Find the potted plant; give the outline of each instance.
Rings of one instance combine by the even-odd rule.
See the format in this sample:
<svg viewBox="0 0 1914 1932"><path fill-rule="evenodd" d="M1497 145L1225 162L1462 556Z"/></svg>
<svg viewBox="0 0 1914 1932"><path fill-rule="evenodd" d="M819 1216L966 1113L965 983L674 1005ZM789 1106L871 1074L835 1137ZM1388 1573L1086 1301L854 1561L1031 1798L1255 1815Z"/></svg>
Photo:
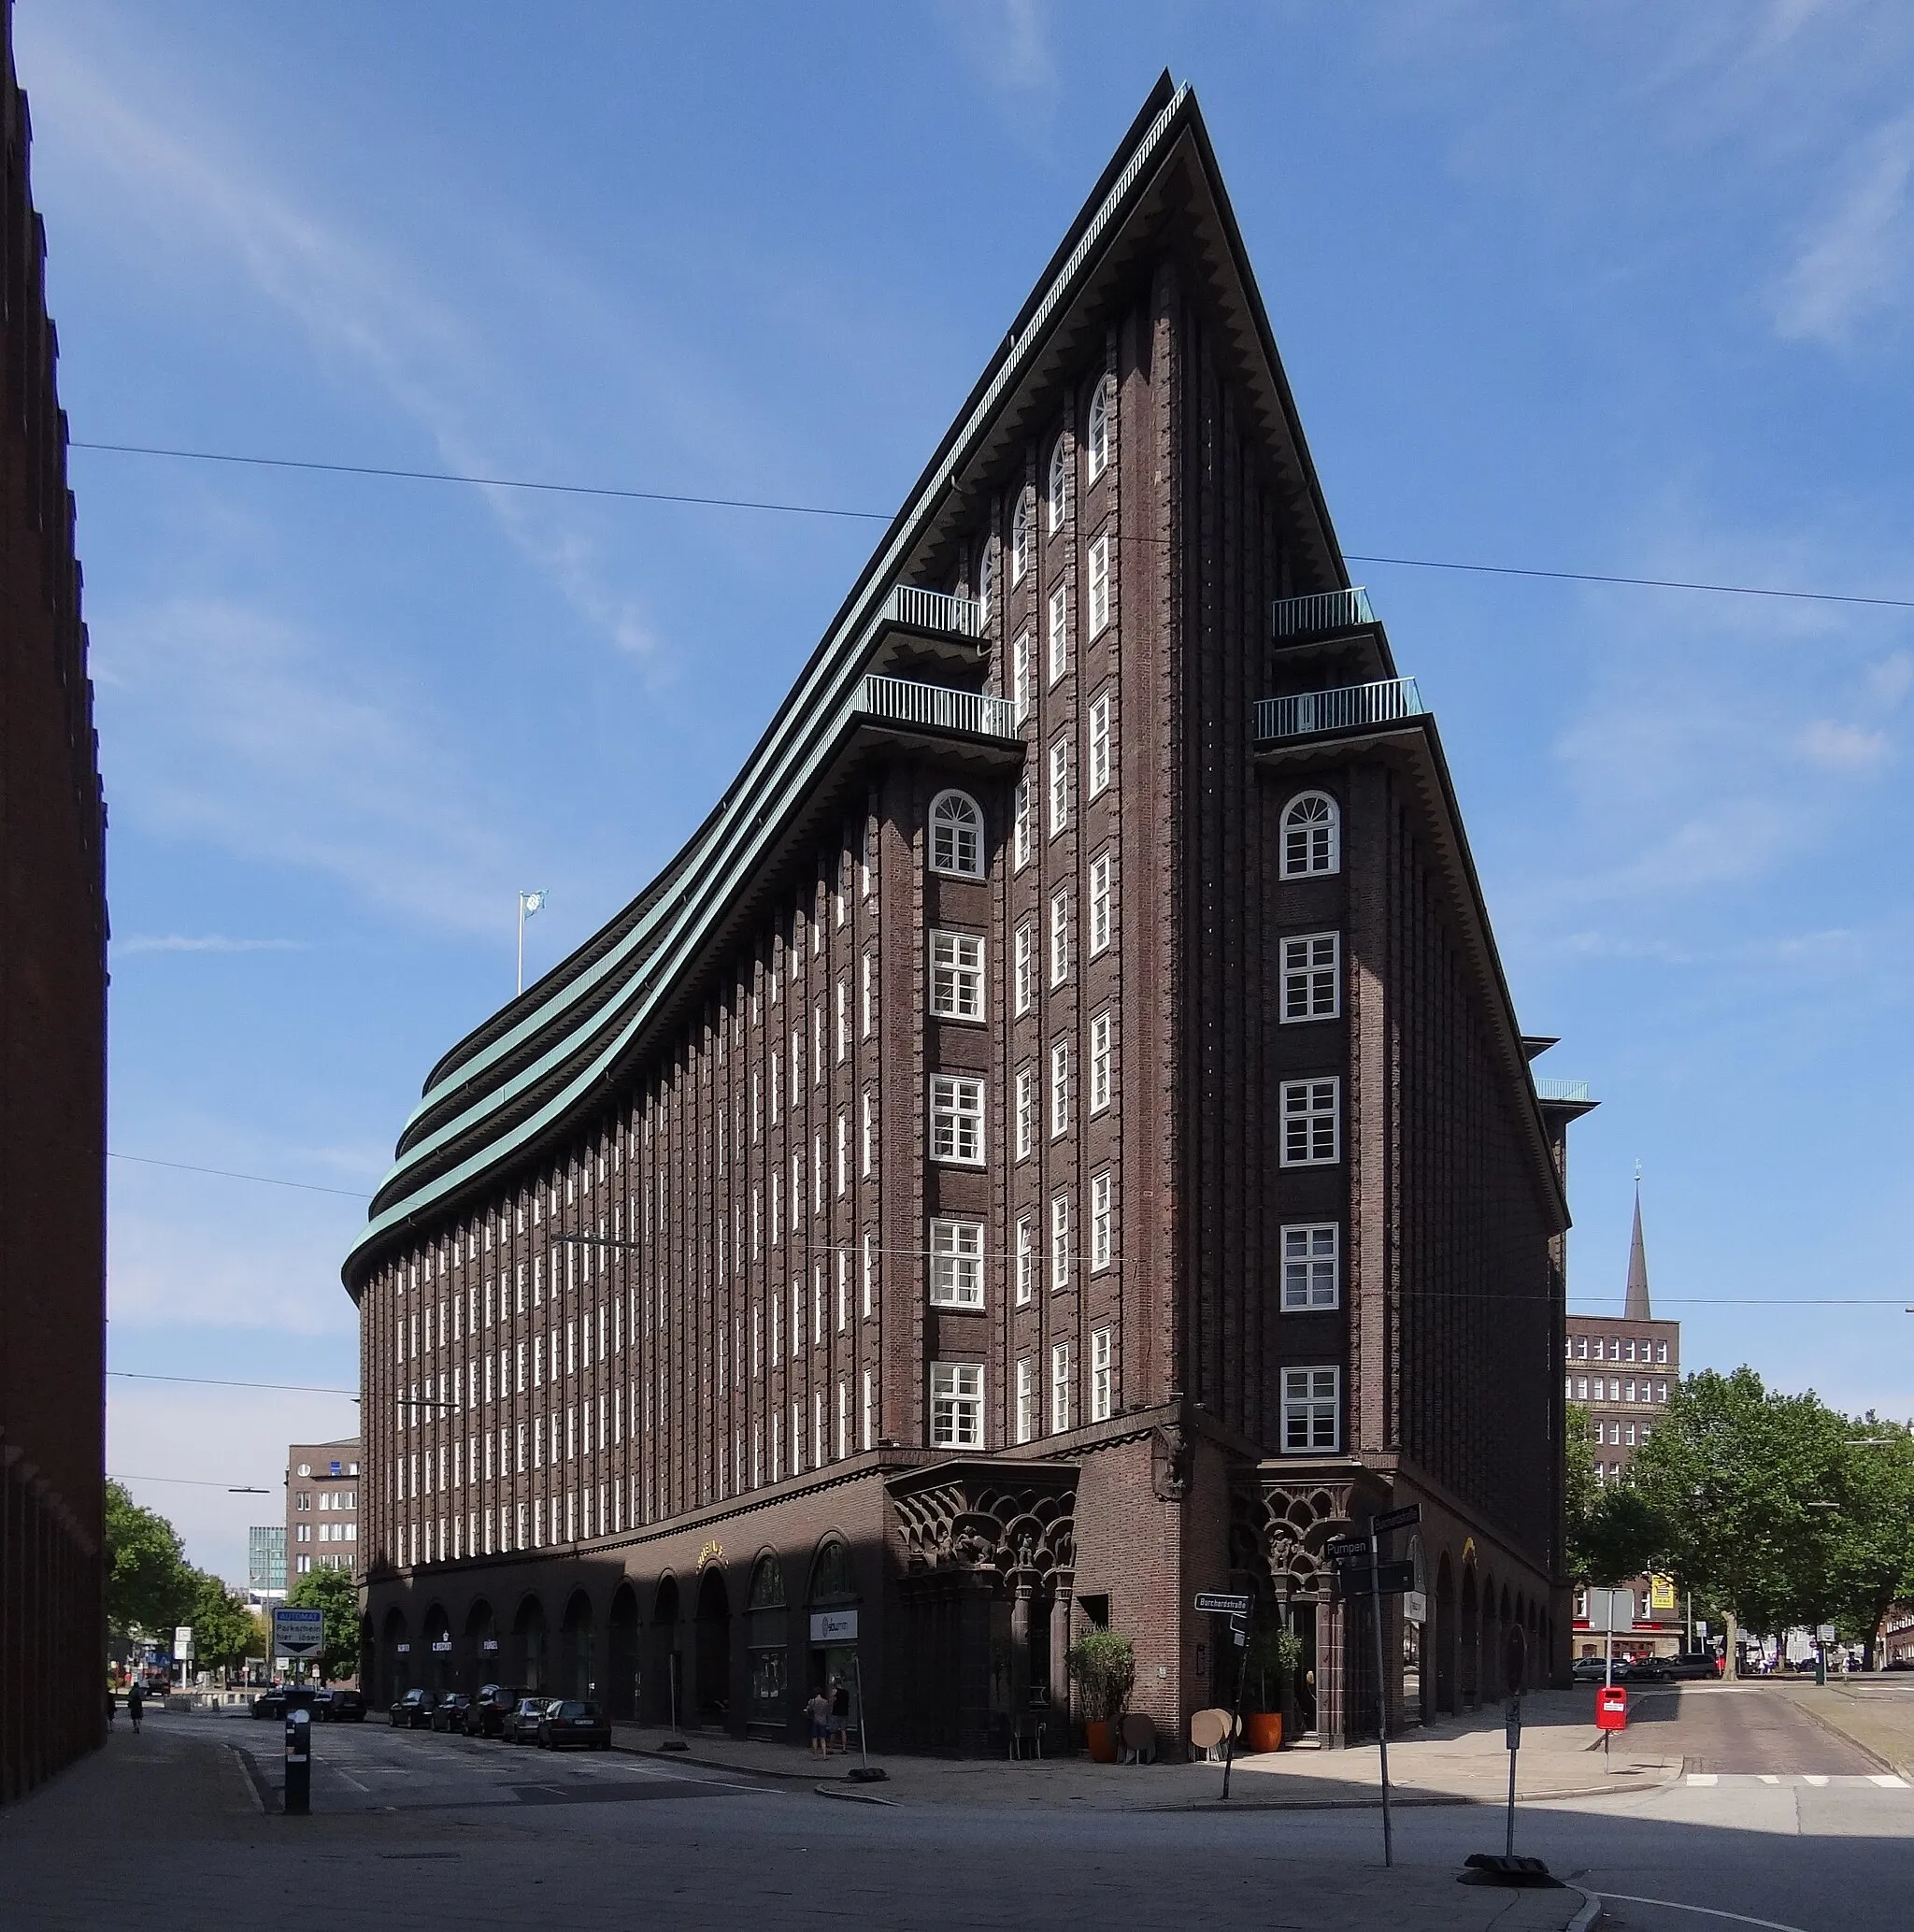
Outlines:
<svg viewBox="0 0 1914 1932"><path fill-rule="evenodd" d="M1118 1726L1134 1683L1135 1659L1131 1639L1101 1626L1087 1631L1066 1651L1065 1665L1085 1724L1089 1753L1094 1762L1114 1763L1119 1758Z"/></svg>
<svg viewBox="0 0 1914 1932"><path fill-rule="evenodd" d="M1278 1625L1264 1625L1252 1633L1248 1654L1248 1679L1253 1696L1252 1708L1243 1715L1245 1749L1252 1753L1280 1749L1284 1727L1283 1712L1291 1701L1291 1693L1304 1654L1301 1639L1293 1632Z"/></svg>

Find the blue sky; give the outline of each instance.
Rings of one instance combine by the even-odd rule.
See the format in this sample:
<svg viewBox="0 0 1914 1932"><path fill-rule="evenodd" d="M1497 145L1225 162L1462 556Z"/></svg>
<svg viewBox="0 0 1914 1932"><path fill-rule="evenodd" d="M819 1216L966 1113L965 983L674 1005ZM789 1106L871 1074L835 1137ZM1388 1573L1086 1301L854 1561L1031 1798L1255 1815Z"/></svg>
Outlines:
<svg viewBox="0 0 1914 1932"><path fill-rule="evenodd" d="M1243 6L970 4L704 8L338 1L325 8L21 0L16 27L74 437L888 509L898 503L1162 66L1198 88L1343 542L1353 551L1914 597L1914 8L1835 0ZM337 1262L429 1063L511 990L515 893L548 886L527 964L547 966L639 888L736 768L865 556L876 524L74 453L111 828L114 1148L346 1191L301 1192L113 1163L110 1356L118 1368L353 1386L357 1342ZM1641 1160L1657 1311L1681 1315L1690 1366L1739 1363L1851 1407L1914 1412L1905 1240L1914 613L1357 565L1442 726L1523 1025L1564 1038L1539 1071L1589 1078L1603 1102L1573 1147L1575 1303L1620 1309L1633 1164ZM120 1381L111 1386L109 1467L135 1475L278 1485L286 1440L351 1432L347 1400ZM148 1481L200 1560L237 1576L259 1499Z"/></svg>

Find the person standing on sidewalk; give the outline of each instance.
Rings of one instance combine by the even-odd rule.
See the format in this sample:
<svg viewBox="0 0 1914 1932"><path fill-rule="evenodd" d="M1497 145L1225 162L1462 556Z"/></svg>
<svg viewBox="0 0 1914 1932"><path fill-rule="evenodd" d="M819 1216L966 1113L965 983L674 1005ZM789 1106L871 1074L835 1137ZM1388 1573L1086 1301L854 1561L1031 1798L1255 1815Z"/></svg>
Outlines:
<svg viewBox="0 0 1914 1932"><path fill-rule="evenodd" d="M106 1713L109 1730L113 1727L117 1713L117 1701L110 1682L106 1690Z"/></svg>
<svg viewBox="0 0 1914 1932"><path fill-rule="evenodd" d="M831 1692L830 1741L840 1754L848 1754L848 1734L850 1712L850 1696L849 1685L842 1678L832 1680Z"/></svg>
<svg viewBox="0 0 1914 1932"><path fill-rule="evenodd" d="M140 1732L144 1693L140 1682L136 1677L130 1685L127 1695L127 1706L134 1731L136 1735Z"/></svg>
<svg viewBox="0 0 1914 1932"><path fill-rule="evenodd" d="M813 1757L821 1758L827 1756L828 1725L832 1708L831 1699L821 1686L814 1694L806 1708L809 1722L810 1751Z"/></svg>

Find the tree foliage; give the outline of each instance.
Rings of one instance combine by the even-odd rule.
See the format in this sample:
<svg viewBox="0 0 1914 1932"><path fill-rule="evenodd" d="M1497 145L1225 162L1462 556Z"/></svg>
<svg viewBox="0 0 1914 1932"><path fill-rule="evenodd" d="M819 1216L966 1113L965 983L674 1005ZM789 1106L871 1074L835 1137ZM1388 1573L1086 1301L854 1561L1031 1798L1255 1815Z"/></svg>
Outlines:
<svg viewBox="0 0 1914 1932"><path fill-rule="evenodd" d="M121 1639L136 1632L156 1638L189 1621L199 1583L197 1574L186 1561L179 1537L166 1519L136 1504L122 1484L108 1481L106 1493L107 1564L107 1603L109 1624Z"/></svg>
<svg viewBox="0 0 1914 1932"><path fill-rule="evenodd" d="M317 1568L296 1579L286 1599L292 1607L317 1608L323 1610L324 1648L317 1663L321 1682L351 1673L357 1668L360 1646L360 1616L357 1589L350 1571L328 1567Z"/></svg>
<svg viewBox="0 0 1914 1932"><path fill-rule="evenodd" d="M254 1633L255 1618L244 1596L229 1588L218 1577L196 1571L196 1591L188 1619L194 1630L194 1658L200 1665L236 1667L243 1660Z"/></svg>

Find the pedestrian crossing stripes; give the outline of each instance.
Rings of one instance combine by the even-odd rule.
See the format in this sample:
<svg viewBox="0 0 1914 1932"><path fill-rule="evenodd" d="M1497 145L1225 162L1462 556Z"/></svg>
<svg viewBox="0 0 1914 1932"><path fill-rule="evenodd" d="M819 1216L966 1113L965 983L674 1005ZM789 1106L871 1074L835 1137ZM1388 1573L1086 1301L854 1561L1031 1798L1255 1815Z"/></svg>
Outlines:
<svg viewBox="0 0 1914 1932"><path fill-rule="evenodd" d="M1865 1786L1886 1789L1914 1789L1904 1777L1893 1773L1851 1775L1792 1773L1784 1774L1727 1774L1691 1772L1684 1777L1688 1787L1702 1788L1757 1785L1821 1788L1850 1788Z"/></svg>

